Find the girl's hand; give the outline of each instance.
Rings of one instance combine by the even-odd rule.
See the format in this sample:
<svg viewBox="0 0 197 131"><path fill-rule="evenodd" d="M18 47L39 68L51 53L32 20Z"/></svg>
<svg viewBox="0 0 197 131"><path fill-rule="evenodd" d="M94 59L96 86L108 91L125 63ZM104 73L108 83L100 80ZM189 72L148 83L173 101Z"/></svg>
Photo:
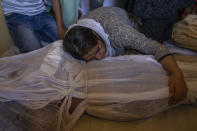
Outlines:
<svg viewBox="0 0 197 131"><path fill-rule="evenodd" d="M169 103L168 101L169 106L174 105L183 100L185 100L183 99L187 96L187 92L188 90L183 76L181 72L180 74L176 75L175 75L170 79L169 84L169 90L170 98Z"/></svg>

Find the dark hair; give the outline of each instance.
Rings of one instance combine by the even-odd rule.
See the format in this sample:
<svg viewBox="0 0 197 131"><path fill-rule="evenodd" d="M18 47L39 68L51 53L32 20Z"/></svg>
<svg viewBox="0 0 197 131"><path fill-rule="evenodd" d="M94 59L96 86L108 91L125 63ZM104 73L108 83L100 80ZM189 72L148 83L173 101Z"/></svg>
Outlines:
<svg viewBox="0 0 197 131"><path fill-rule="evenodd" d="M68 52L74 57L78 59L82 59L82 55L83 56L94 47L96 46L98 38L99 39L101 39L94 31L88 28L80 26L76 26L67 32L66 36L64 37L64 41L63 43L64 49Z"/></svg>

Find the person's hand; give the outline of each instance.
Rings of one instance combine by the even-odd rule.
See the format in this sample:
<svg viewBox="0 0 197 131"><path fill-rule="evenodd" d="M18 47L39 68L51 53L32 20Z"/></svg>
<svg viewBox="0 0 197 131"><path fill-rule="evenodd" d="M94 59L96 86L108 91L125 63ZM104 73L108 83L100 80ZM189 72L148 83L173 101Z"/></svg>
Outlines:
<svg viewBox="0 0 197 131"><path fill-rule="evenodd" d="M184 100L184 99L187 95L187 91L188 91L184 78L182 73L177 73L179 74L173 75L174 76L170 79L169 84L169 88L170 100L168 102L169 106L174 105L183 100Z"/></svg>
<svg viewBox="0 0 197 131"><path fill-rule="evenodd" d="M65 34L67 30L68 29L63 26L60 27L58 27L58 31L59 37L60 39L64 39Z"/></svg>
<svg viewBox="0 0 197 131"><path fill-rule="evenodd" d="M169 103L168 101L169 106L176 104L184 99L187 95L187 88L182 71L181 71L176 62L173 56L169 55L167 56L160 61L163 67L171 74L172 74L172 78L169 81L169 90L170 98Z"/></svg>

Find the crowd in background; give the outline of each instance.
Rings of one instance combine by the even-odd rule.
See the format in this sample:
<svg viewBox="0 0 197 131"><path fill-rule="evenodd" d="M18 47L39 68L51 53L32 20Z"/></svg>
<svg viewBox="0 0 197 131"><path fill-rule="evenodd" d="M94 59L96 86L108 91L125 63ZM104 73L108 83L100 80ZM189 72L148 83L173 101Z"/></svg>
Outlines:
<svg viewBox="0 0 197 131"><path fill-rule="evenodd" d="M119 7L125 9L128 13L132 13L140 22L140 31L147 36L147 37L162 43L162 42L170 39L171 37L173 26L176 22L189 13L195 13L196 5L193 0L161 0L157 1L147 0L87 0L39 0L31 1L23 0L25 1L17 0L2 0L2 5L9 30L12 37L15 43L19 48L21 52L26 52L38 49L54 41L59 39L63 39L64 35L66 31L69 26L77 21L80 17L97 8L104 6L114 6ZM52 18L46 11L55 16ZM54 17L56 18L56 26ZM191 6L193 8L187 8Z"/></svg>

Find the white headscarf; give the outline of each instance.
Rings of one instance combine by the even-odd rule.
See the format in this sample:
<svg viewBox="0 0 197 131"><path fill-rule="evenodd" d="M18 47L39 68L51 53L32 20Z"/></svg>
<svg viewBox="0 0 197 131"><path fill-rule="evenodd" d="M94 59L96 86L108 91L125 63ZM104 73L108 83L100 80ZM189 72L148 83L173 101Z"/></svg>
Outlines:
<svg viewBox="0 0 197 131"><path fill-rule="evenodd" d="M107 56L113 56L115 55L115 51L114 48L111 47L110 42L108 36L108 34L106 34L103 28L100 23L99 23L92 19L83 19L79 20L76 24L74 24L69 27L67 32L73 28L77 26L80 26L88 28L94 31L102 38L105 43L106 48L107 52Z"/></svg>

